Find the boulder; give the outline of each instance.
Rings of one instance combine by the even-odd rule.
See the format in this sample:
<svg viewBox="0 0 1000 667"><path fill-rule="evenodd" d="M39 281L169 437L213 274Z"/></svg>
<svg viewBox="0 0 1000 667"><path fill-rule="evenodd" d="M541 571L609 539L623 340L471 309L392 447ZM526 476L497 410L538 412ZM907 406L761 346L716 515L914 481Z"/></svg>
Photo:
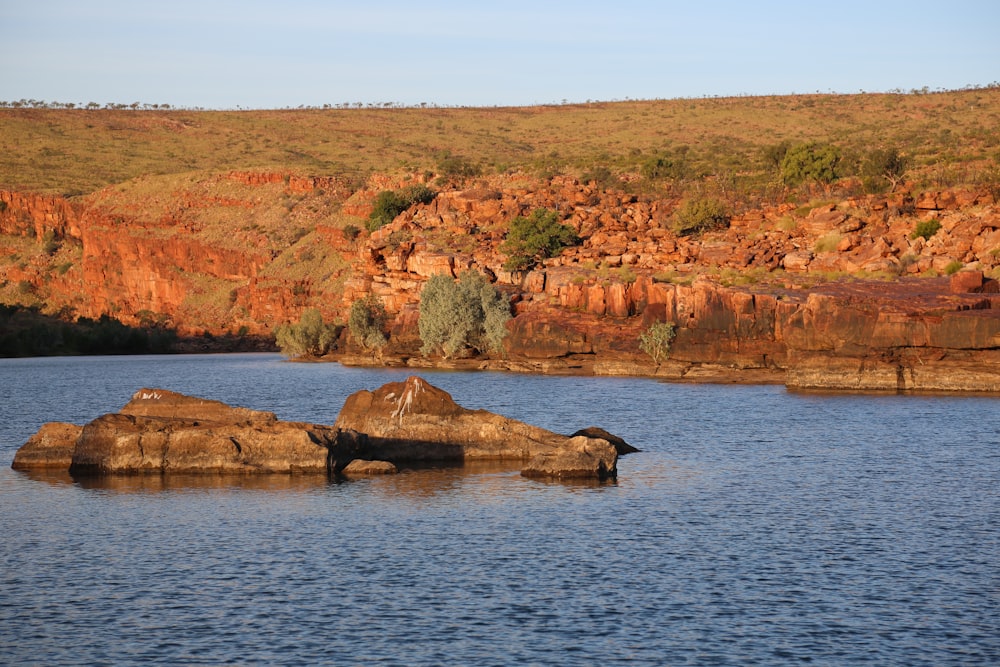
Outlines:
<svg viewBox="0 0 1000 667"><path fill-rule="evenodd" d="M386 461L375 461L359 459L355 459L342 470L342 474L349 476L355 475L360 476L367 476L378 475L395 474L399 471L394 464Z"/></svg>
<svg viewBox="0 0 1000 667"><path fill-rule="evenodd" d="M238 424L203 422L196 418L147 418L118 413L100 417L84 426L74 449L71 471L84 473L129 472L219 472L234 473L257 472L327 472L332 449L337 441L337 432L329 427L278 421L253 422Z"/></svg>
<svg viewBox="0 0 1000 667"><path fill-rule="evenodd" d="M144 389L135 392L131 400L121 409L120 414L142 417L197 420L202 423L211 422L225 424L272 423L277 421L276 415L271 412L258 411L240 407L233 407L219 401L198 398L162 389Z"/></svg>
<svg viewBox="0 0 1000 667"><path fill-rule="evenodd" d="M458 405L449 394L418 377L410 377L405 382L389 383L373 392L364 390L351 394L333 426L340 430L348 429L367 434L366 453L374 458L398 462L488 460L532 461L543 455L545 464L532 467L534 476L607 478L616 476L618 448L606 439L586 434L570 437L482 410L471 410ZM623 452L636 450L618 438Z"/></svg>
<svg viewBox="0 0 1000 667"><path fill-rule="evenodd" d="M558 449L539 453L522 469L521 475L527 477L542 477L562 479L604 479L616 477L617 448L606 440L591 438L584 436L577 436L568 439L566 443Z"/></svg>
<svg viewBox="0 0 1000 667"><path fill-rule="evenodd" d="M810 262L813 258L813 253L808 251L794 251L786 254L782 261L782 265L785 270L795 272L806 271Z"/></svg>
<svg viewBox="0 0 1000 667"><path fill-rule="evenodd" d="M167 472L199 473L204 472L316 472L337 471L353 458L363 442L356 434L340 433L328 426L279 421L273 413L257 411L159 389L141 389L119 413L103 415L81 427L68 424L46 424L16 453L14 466L21 469L59 467L76 473Z"/></svg>
<svg viewBox="0 0 1000 667"><path fill-rule="evenodd" d="M962 270L951 275L949 283L950 291L957 294L968 293L974 293L982 291L984 282L984 276L982 271L968 270Z"/></svg>
<svg viewBox="0 0 1000 667"><path fill-rule="evenodd" d="M616 476L618 455L638 451L621 439L593 426L569 437L482 410L469 410L458 405L446 392L415 376L403 382L390 383L375 391L359 391L348 398L334 426L282 421L271 412L257 411L159 389L140 389L120 412L101 416L82 427L63 423L46 424L15 454L14 469L60 468L75 473L273 473L318 472L352 475L394 473L398 462L493 460L532 461L525 474L532 476L603 479Z"/></svg>

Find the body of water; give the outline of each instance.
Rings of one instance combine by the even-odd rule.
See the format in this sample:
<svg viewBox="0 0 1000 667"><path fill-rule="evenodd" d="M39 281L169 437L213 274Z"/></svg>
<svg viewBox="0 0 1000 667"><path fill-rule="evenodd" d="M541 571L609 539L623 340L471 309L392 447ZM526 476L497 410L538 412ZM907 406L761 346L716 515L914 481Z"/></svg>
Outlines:
<svg viewBox="0 0 1000 667"><path fill-rule="evenodd" d="M9 470L15 450L45 421L84 422L122 407L140 387L159 387L273 412L285 419L332 423L349 393L405 378L407 372L284 362L274 354L0 360L0 663L54 665L190 664L387 665L997 665L1000 659L1000 407L997 398L795 394L781 387L668 384L645 379L542 377L489 373L420 373L466 407L486 409L564 433L597 424L644 450L620 460L617 484L564 484L524 479L511 467L406 470L396 476L344 482L319 476L216 477L148 476L74 480L66 474L28 474Z"/></svg>

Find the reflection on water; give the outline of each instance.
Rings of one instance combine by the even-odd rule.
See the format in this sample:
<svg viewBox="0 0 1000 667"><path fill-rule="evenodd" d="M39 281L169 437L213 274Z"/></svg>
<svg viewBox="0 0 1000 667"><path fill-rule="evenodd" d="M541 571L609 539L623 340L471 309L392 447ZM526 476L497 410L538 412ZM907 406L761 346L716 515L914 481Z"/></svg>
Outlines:
<svg viewBox="0 0 1000 667"><path fill-rule="evenodd" d="M305 474L299 475L273 474L248 475L212 474L171 474L90 475L73 475L73 482L83 489L109 491L124 493L146 493L188 490L240 490L277 492L294 491L307 491L332 483L326 474Z"/></svg>
<svg viewBox="0 0 1000 667"><path fill-rule="evenodd" d="M521 463L506 461L468 461L454 464L425 464L402 465L398 474L365 476L331 476L324 473L266 474L194 473L73 474L59 470L28 470L12 473L34 481L56 486L65 485L82 489L131 493L144 493L195 490L309 491L335 484L366 484L376 493L390 495L432 496L473 487L485 492L492 487L538 484L556 484L570 488L597 488L615 485L616 481L523 479L520 475Z"/></svg>
<svg viewBox="0 0 1000 667"><path fill-rule="evenodd" d="M158 386L274 412L282 418L332 424L347 394L399 379L407 372L348 369L329 364L287 364L269 355L0 361L0 664L108 664L660 665L665 664L1000 665L998 573L1000 569L1000 420L995 399L789 394L779 387L672 385L637 379L565 378L463 373L425 373L464 405L493 411L565 433L596 423L644 450L620 459L618 483L577 485L525 479L511 462L408 468L393 476L331 479L324 475L142 475L75 478L63 472L16 472L8 469L14 450L46 420L82 423L122 406L139 386Z"/></svg>

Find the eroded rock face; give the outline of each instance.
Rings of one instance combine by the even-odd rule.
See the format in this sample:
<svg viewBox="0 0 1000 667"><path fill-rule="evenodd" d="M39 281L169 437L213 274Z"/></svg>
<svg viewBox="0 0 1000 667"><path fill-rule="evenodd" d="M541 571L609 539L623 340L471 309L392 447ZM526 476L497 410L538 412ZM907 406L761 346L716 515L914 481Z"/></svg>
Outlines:
<svg viewBox="0 0 1000 667"><path fill-rule="evenodd" d="M46 424L15 454L14 469L61 468L76 473L276 473L315 472L364 475L393 473L399 463L436 461L507 460L530 462L524 473L531 476L604 479L616 477L618 455L638 451L619 438L593 427L568 437L482 410L469 410L455 403L449 394L416 376L401 382L388 384L373 392L360 390L348 398L334 426L282 421L272 414L158 389L141 389L119 413L103 415L83 426L58 423Z"/></svg>

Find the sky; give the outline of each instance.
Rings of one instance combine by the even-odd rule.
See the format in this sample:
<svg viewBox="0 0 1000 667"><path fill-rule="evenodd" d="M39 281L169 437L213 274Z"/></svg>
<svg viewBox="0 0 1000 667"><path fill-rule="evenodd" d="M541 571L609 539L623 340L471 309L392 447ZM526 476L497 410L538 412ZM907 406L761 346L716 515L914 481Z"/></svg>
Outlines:
<svg viewBox="0 0 1000 667"><path fill-rule="evenodd" d="M162 3L131 0L0 0L0 101L140 103L216 109L298 107L348 103L459 106L511 106L594 101L804 93L846 93L984 86L1000 80L1000 4L997 0L785 2L590 0L479 1L311 0L170 0Z"/></svg>

